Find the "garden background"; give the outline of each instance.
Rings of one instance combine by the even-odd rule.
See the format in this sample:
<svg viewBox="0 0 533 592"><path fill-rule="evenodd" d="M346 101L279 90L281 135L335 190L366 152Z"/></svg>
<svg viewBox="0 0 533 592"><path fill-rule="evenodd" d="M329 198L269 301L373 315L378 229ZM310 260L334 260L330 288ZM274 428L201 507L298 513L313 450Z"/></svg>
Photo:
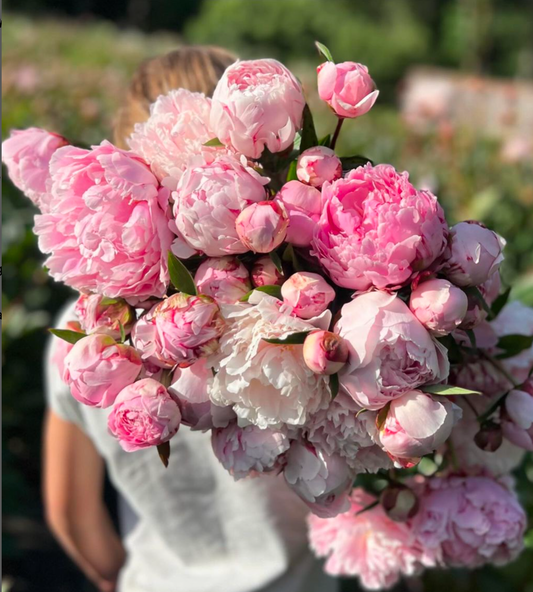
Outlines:
<svg viewBox="0 0 533 592"><path fill-rule="evenodd" d="M313 94L318 57L313 44L316 38L328 45L337 61L352 60L367 64L381 92L377 106L366 117L345 124L339 145L341 154L363 153L376 162L387 162L409 171L415 183L431 187L444 205L450 222L477 217L508 239L503 279L516 284L512 296L533 306L533 133L519 122L533 116L533 101L521 101L527 113L515 113L517 92L533 92L533 3L529 0L227 0L13 0L4 2L2 59L3 138L14 128L39 126L64 135L74 144L90 145L110 136L113 119L134 69L142 60L187 43L219 44L234 50L242 57L275 57L285 62L301 79L318 116L319 136L331 131L334 120ZM92 589L55 545L43 524L40 496L40 443L43 408L42 356L52 319L70 294L68 289L47 279L31 228L35 208L3 176L3 291L2 295L3 435L3 592L75 592ZM519 561L501 570L488 568L474 572L430 572L420 581L409 582L397 588L413 592L451 590L455 592L533 592L533 532L529 530L530 547ZM513 104L512 115L495 106L501 125L479 125L479 103L443 95L431 81L433 76L455 81L452 69L473 93L482 86L487 97L495 87ZM400 111L401 100L419 77L429 81L434 96L416 112ZM533 516L533 463L530 454L520 473L518 486L522 499ZM344 588L356 592L358 586L350 581ZM433 108L445 99L445 111ZM446 68L444 74L427 68Z"/></svg>

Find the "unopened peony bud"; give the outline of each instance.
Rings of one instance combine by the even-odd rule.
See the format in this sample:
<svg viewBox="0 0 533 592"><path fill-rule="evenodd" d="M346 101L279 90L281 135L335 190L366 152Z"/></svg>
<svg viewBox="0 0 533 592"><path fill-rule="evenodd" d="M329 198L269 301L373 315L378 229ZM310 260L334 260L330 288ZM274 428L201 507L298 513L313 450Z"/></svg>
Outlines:
<svg viewBox="0 0 533 592"><path fill-rule="evenodd" d="M332 149L324 146L316 146L306 150L298 157L296 173L300 182L319 188L327 181L330 182L342 177L342 165L340 160Z"/></svg>
<svg viewBox="0 0 533 592"><path fill-rule="evenodd" d="M511 442L524 450L533 451L533 378L530 378L521 388L520 390L514 389L507 395L502 416L502 425L503 435Z"/></svg>
<svg viewBox="0 0 533 592"><path fill-rule="evenodd" d="M272 260L268 255L264 257L260 257L254 264L251 272L252 282L255 287L260 287L266 285L281 285L284 280L284 276L278 269Z"/></svg>
<svg viewBox="0 0 533 592"><path fill-rule="evenodd" d="M109 298L96 294L89 295L80 295L77 302L75 311L81 323L82 328L88 333L102 333L107 334L116 339L121 338L121 324L126 335L130 333L136 320L135 309L124 300L119 298Z"/></svg>
<svg viewBox="0 0 533 592"><path fill-rule="evenodd" d="M383 490L380 496L380 502L387 515L393 520L400 522L405 522L409 519L414 517L417 513L419 504L418 499L414 492L408 487L399 483L395 483L390 485Z"/></svg>
<svg viewBox="0 0 533 592"><path fill-rule="evenodd" d="M410 309L420 322L434 335L443 336L453 331L460 325L466 314L468 306L467 294L446 280L440 279L433 279L422 283L412 292L410 299Z"/></svg>
<svg viewBox="0 0 533 592"><path fill-rule="evenodd" d="M477 433L474 438L475 444L482 450L488 452L494 452L500 448L503 440L503 434L501 426L493 422L486 422Z"/></svg>
<svg viewBox="0 0 533 592"><path fill-rule="evenodd" d="M236 231L242 243L250 250L260 253L266 253L270 252L276 248L284 241L286 234L289 222L288 216L283 205L275 201L263 201L251 205L244 209L239 215L236 220Z"/></svg>
<svg viewBox="0 0 533 592"><path fill-rule="evenodd" d="M328 331L317 331L308 335L305 340L303 348L303 354L306 365L315 373L320 374L332 375L340 371L347 361L349 354L349 349L344 339L337 335Z"/></svg>
<svg viewBox="0 0 533 592"><path fill-rule="evenodd" d="M323 277L317 274L309 272L298 272L294 274L282 285L281 292L284 301L292 307L294 314L303 319L309 319L319 315L326 310L328 306L335 298L335 291L326 281Z"/></svg>

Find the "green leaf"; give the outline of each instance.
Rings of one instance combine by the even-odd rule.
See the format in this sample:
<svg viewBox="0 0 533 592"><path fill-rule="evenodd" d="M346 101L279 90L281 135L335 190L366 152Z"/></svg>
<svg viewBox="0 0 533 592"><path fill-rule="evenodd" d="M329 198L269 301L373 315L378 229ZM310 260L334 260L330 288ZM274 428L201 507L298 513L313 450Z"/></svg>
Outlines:
<svg viewBox="0 0 533 592"><path fill-rule="evenodd" d="M58 337L72 344L76 343L83 338L87 336L86 333L79 332L75 331L60 329L49 329L49 332Z"/></svg>
<svg viewBox="0 0 533 592"><path fill-rule="evenodd" d="M119 322L121 343L125 343L126 339L126 334L124 326L122 322L120 320Z"/></svg>
<svg viewBox="0 0 533 592"><path fill-rule="evenodd" d="M294 249L293 245L289 244L283 253L282 258L284 262L290 263L293 267L295 271L302 271L303 267L300 262L295 250Z"/></svg>
<svg viewBox="0 0 533 592"><path fill-rule="evenodd" d="M518 334L510 334L512 335L507 335L500 338L497 344L498 348L505 351L495 356L498 359L504 359L515 356L524 350L530 348L533 344L533 336L530 336Z"/></svg>
<svg viewBox="0 0 533 592"><path fill-rule="evenodd" d="M377 501L372 502L368 505L364 507L360 510L355 513L355 516L358 516L374 508L380 504L379 500L375 500Z"/></svg>
<svg viewBox="0 0 533 592"><path fill-rule="evenodd" d="M270 258L276 267L277 271L282 274L283 272L282 262L279 256L275 251L271 251L269 254Z"/></svg>
<svg viewBox="0 0 533 592"><path fill-rule="evenodd" d="M322 54L328 61L332 62L334 61L331 53L329 49L323 44L317 41L315 41L315 45L317 48L320 54Z"/></svg>
<svg viewBox="0 0 533 592"><path fill-rule="evenodd" d="M509 298L511 291L510 287L506 290L495 299L491 307L491 318L495 318L506 304Z"/></svg>
<svg viewBox="0 0 533 592"><path fill-rule="evenodd" d="M307 103L304 108L301 135L300 153L307 149L318 145L318 138L316 132L312 114L310 109Z"/></svg>
<svg viewBox="0 0 533 592"><path fill-rule="evenodd" d="M381 409L379 411L376 417L376 426L378 430L381 430L384 424L388 414L390 407L390 402L389 402Z"/></svg>
<svg viewBox="0 0 533 592"><path fill-rule="evenodd" d="M331 134L328 134L318 141L318 145L323 146L329 147L331 140Z"/></svg>
<svg viewBox="0 0 533 592"><path fill-rule="evenodd" d="M102 306L111 306L124 302L124 300L120 298L115 298L103 297L100 302L101 307Z"/></svg>
<svg viewBox="0 0 533 592"><path fill-rule="evenodd" d="M225 145L216 137L208 141L203 144L204 146L213 147L220 147Z"/></svg>
<svg viewBox="0 0 533 592"><path fill-rule="evenodd" d="M481 395L482 393L478 391L467 389L461 387L449 385L435 384L437 385L425 385L419 388L422 392L443 396L464 395L469 395L473 394L477 395Z"/></svg>
<svg viewBox="0 0 533 592"><path fill-rule="evenodd" d="M330 375L330 379L329 383L331 394L332 400L335 399L338 394L340 386L339 383L339 377L337 373Z"/></svg>
<svg viewBox="0 0 533 592"><path fill-rule="evenodd" d="M191 295L197 295L197 291L192 276L183 263L169 251L168 256L168 267L171 281L175 288L180 292Z"/></svg>
<svg viewBox="0 0 533 592"><path fill-rule="evenodd" d="M472 348L477 349L477 343L475 334L473 330L471 329L467 329L465 332L469 338L470 342L471 342Z"/></svg>
<svg viewBox="0 0 533 592"><path fill-rule="evenodd" d="M358 167L366 165L367 163L374 164L371 160L363 156L358 155L343 157L340 158L342 165L343 171L351 170Z"/></svg>
<svg viewBox="0 0 533 592"><path fill-rule="evenodd" d="M281 291L281 287L277 285L266 285L264 286L256 287L240 299L241 302L247 302L254 291L262 292L275 297L282 300Z"/></svg>
<svg viewBox="0 0 533 592"><path fill-rule="evenodd" d="M490 314L490 309L488 305L480 291L478 287L472 286L474 287L467 287L462 290L468 295L475 299L482 307L486 312Z"/></svg>
<svg viewBox="0 0 533 592"><path fill-rule="evenodd" d="M525 534L524 539L524 543L525 547L529 549L533 549L533 529L531 529Z"/></svg>
<svg viewBox="0 0 533 592"><path fill-rule="evenodd" d="M169 463L170 451L170 446L169 441L168 441L161 444L157 445L157 450L160 458L165 468L168 468Z"/></svg>
<svg viewBox="0 0 533 592"><path fill-rule="evenodd" d="M287 174L286 180L287 182L295 180L297 180L297 176L296 172L297 166L297 161L293 160L290 164Z"/></svg>
<svg viewBox="0 0 533 592"><path fill-rule="evenodd" d="M286 345L299 345L304 343L305 339L311 331L307 331L297 332L291 334L284 338L263 338L263 340L271 344Z"/></svg>

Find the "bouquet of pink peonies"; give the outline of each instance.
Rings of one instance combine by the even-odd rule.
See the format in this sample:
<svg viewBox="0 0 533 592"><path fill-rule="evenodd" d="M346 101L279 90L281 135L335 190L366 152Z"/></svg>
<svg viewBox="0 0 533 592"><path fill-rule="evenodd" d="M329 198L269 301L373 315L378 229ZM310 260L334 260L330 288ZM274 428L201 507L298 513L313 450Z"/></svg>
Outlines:
<svg viewBox="0 0 533 592"><path fill-rule="evenodd" d="M211 432L214 454L235 479L282 473L289 487L310 507L310 544L331 574L358 576L366 589L390 588L401 575L415 575L426 567L500 565L514 559L521 551L527 519L513 489L511 474L526 450L533 451L533 311L517 302L507 303L509 290L502 292L499 272L505 241L478 221L466 221L449 228L438 200L430 191L415 189L407 174L360 156L338 156L334 150L343 122L366 114L379 96L366 67L353 62L335 63L326 47L316 44L327 61L318 67L318 92L337 117L335 133L319 139L299 81L276 60L239 61L227 69L211 98L181 89L162 96L152 105L150 119L136 126L127 152L106 141L88 150L71 146L64 138L37 128L13 132L3 145L3 158L12 180L40 209L34 225L50 276L79 291L76 322L52 332L64 341L58 361L63 378L80 404L109 409L108 428L127 452L154 446L167 466L171 440L180 427Z"/></svg>

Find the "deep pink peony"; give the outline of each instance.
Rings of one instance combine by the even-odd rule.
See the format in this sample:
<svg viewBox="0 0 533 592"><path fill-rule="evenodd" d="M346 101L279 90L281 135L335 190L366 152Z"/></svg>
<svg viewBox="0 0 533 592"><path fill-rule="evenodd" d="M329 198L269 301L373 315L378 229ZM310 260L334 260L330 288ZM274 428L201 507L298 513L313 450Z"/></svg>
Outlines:
<svg viewBox="0 0 533 592"><path fill-rule="evenodd" d="M245 266L235 257L223 257L221 258L210 258L205 261L199 266L194 279L197 288L200 293L210 296L220 303L233 304L237 302L252 289L249 273Z"/></svg>
<svg viewBox="0 0 533 592"><path fill-rule="evenodd" d="M324 312L335 297L335 291L322 276L309 272L296 272L281 286L281 293L284 300L288 305L292 307L295 315L304 319L310 319L319 315Z"/></svg>
<svg viewBox="0 0 533 592"><path fill-rule="evenodd" d="M289 217L289 224L286 238L287 242L300 247L309 247L313 237L314 230L322 212L322 196L319 190L313 187L304 184L299 181L294 180L288 182L281 188L275 199L283 204Z"/></svg>
<svg viewBox="0 0 533 592"><path fill-rule="evenodd" d="M278 61L271 59L262 59L247 61L239 61L228 67L217 85L213 95L210 124L216 135L226 146L251 158L258 159L266 146L271 153L280 152L290 147L301 124L305 101L300 84L289 70Z"/></svg>
<svg viewBox="0 0 533 592"><path fill-rule="evenodd" d="M197 250L211 257L243 253L249 249L240 242L235 226L237 217L241 211L251 204L264 200L266 196L265 185L270 179L261 176L246 164L230 156L223 156L216 159L213 163L189 168L181 178L176 191L173 195L175 200L174 209L177 230L186 244L173 249L177 257L189 257Z"/></svg>
<svg viewBox="0 0 533 592"><path fill-rule="evenodd" d="M446 566L475 568L488 563L502 565L515 559L523 548L523 539L526 523L526 516L514 493L495 480L483 476L460 477L431 477L418 492L420 505L418 513L412 520L412 528L415 536L428 552L435 553Z"/></svg>
<svg viewBox="0 0 533 592"><path fill-rule="evenodd" d="M252 268L251 273L252 280L254 287L260 287L266 285L279 285L283 284L284 276L277 268L270 256L265 256L257 259Z"/></svg>
<svg viewBox="0 0 533 592"><path fill-rule="evenodd" d="M252 425L240 428L235 421L224 428L215 428L212 432L212 445L215 455L224 467L237 480L259 473L266 473L280 470L282 466L282 458L289 447L289 440L285 427L278 430L268 429L261 429Z"/></svg>
<svg viewBox="0 0 533 592"><path fill-rule="evenodd" d="M192 164L210 163L222 150L218 147L210 147L203 145L215 137L215 133L210 129L209 120L211 109L211 100L202 94L181 88L160 96L150 107L150 117L146 122L137 124L133 133L128 142L130 148L147 162L160 181L170 176L175 183L180 179L186 168Z"/></svg>
<svg viewBox="0 0 533 592"><path fill-rule="evenodd" d="M121 324L125 333L129 335L136 319L135 309L122 299L110 299L97 294L91 294L89 295L81 294L76 303L75 311L77 316L80 320L82 329L87 333L105 333L116 339L121 338Z"/></svg>
<svg viewBox="0 0 533 592"><path fill-rule="evenodd" d="M413 539L409 528L406 524L397 522L388 517L380 505L360 513L364 509L376 501L374 497L360 489L354 489L350 497L350 507L348 511L334 518L323 519L310 515L308 519L310 546L319 557L327 557L325 568L326 572L334 576L357 576L365 589L376 590L389 588L396 584L402 575L409 576L418 574L424 566L434 566L436 562L434 556L424 550L422 546Z"/></svg>
<svg viewBox="0 0 533 592"><path fill-rule="evenodd" d="M417 191L409 182L407 173L398 174L391 165L368 165L349 171L345 178L324 185L322 192L324 208L316 228L312 246L316 255L335 283L343 287L364 291L374 286L379 289L404 285L417 273L427 268L446 249L447 227L443 212L435 197L429 191Z"/></svg>
<svg viewBox="0 0 533 592"><path fill-rule="evenodd" d="M218 347L218 340L222 333L224 326L219 307L211 297L203 295L195 296L177 293L159 303L136 323L132 332L133 344L140 353L142 358L164 368L171 368L177 365L184 367L192 364L198 359L214 352Z"/></svg>
<svg viewBox="0 0 533 592"><path fill-rule="evenodd" d="M296 173L299 181L320 189L326 181L331 182L342 176L342 165L340 160L332 149L324 146L316 146L303 151L298 158Z"/></svg>
<svg viewBox="0 0 533 592"><path fill-rule="evenodd" d="M51 182L49 168L51 158L57 149L68 144L67 140L61 136L35 127L24 130L13 130L8 138L2 144L2 160L7 168L9 176L14 185L19 189L44 213L48 212L49 206Z"/></svg>
<svg viewBox="0 0 533 592"><path fill-rule="evenodd" d="M180 411L177 403L161 383L150 378L145 378L126 387L119 394L108 417L108 427L112 435L117 438L121 446L125 451L130 452L161 444L171 439L178 430L181 419Z"/></svg>
<svg viewBox="0 0 533 592"><path fill-rule="evenodd" d="M114 339L107 335L97 333L83 338L76 343L65 358L63 379L69 386L74 398L85 405L104 408L111 406L121 390L135 381L141 371L142 363L139 355L133 347L116 343Z"/></svg>
<svg viewBox="0 0 533 592"><path fill-rule="evenodd" d="M162 297L168 285L167 255L172 239L165 211L168 192L160 187L156 179L144 162L130 153L119 149L105 141L90 150L68 147L59 148L54 154L50 164L52 182L49 213L35 217L35 232L39 238L39 247L42 252L51 254L45 262L51 276L81 291L93 291L109 297L121 297L133 300L143 300L151 296Z"/></svg>
<svg viewBox="0 0 533 592"><path fill-rule="evenodd" d="M506 396L501 424L504 436L511 442L524 450L533 451L533 379L529 379L520 389L514 389Z"/></svg>
<svg viewBox="0 0 533 592"><path fill-rule="evenodd" d="M334 330L346 340L350 349L350 358L339 374L341 384L357 403L366 408L379 409L395 398L426 383L439 383L447 377L449 369L447 350L429 334L399 297L385 292L371 292L356 297L351 303L345 304L341 310L341 317Z"/></svg>
<svg viewBox="0 0 533 592"><path fill-rule="evenodd" d="M318 66L317 73L318 92L321 99L325 101L340 118L355 118L365 114L372 108L379 94L372 79L369 74L367 67L361 64L352 62L335 63L328 61Z"/></svg>
<svg viewBox="0 0 533 592"><path fill-rule="evenodd" d="M262 201L250 205L243 210L236 219L235 226L238 235L242 243L248 249L258 253L269 253L278 247L285 239L289 222L288 216L283 204L276 201Z"/></svg>

